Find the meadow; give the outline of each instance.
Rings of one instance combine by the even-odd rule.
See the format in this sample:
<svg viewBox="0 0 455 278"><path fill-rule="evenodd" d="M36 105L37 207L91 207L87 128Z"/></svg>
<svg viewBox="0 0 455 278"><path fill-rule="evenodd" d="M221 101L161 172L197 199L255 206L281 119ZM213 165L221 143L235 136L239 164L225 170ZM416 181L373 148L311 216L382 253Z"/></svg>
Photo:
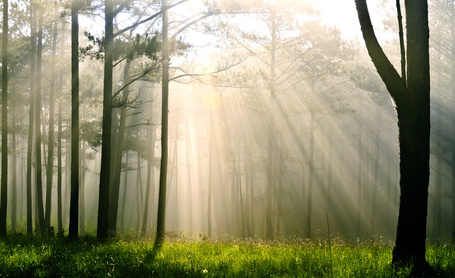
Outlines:
<svg viewBox="0 0 455 278"><path fill-rule="evenodd" d="M74 242L69 242L64 238L41 238L21 236L11 236L0 241L0 276L5 277L409 277L409 269L396 270L390 267L392 248L391 242L385 242L368 240L345 242L339 238L329 242L323 239L282 239L269 242L249 239L239 240L230 239L216 240L192 240L175 238L167 240L159 254L152 255L153 242L149 240L140 240L133 237L112 239L104 243L98 243L94 237L84 237ZM451 245L429 246L427 250L427 261L436 270L440 277L455 277L455 248Z"/></svg>

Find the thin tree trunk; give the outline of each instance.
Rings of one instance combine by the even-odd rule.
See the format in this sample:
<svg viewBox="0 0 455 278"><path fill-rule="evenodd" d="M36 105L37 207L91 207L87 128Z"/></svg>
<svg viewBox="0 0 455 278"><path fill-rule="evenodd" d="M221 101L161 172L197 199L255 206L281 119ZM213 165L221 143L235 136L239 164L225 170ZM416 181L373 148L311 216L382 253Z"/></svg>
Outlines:
<svg viewBox="0 0 455 278"><path fill-rule="evenodd" d="M17 174L18 176L17 167L17 154L16 133L15 129L16 125L16 116L15 109L12 109L12 113L11 117L12 121L11 126L14 128L11 131L12 154L11 185L11 232L16 234L17 222ZM21 217L21 214L18 216Z"/></svg>
<svg viewBox="0 0 455 278"><path fill-rule="evenodd" d="M129 151L127 151L125 155L125 164L127 165L124 171L123 179L123 183L124 191L123 189L122 209L120 217L120 223L121 230L122 232L125 227L125 218L124 218L126 207L126 203L128 188L128 182L127 184L128 178L128 168L127 170L129 163Z"/></svg>
<svg viewBox="0 0 455 278"><path fill-rule="evenodd" d="M60 236L63 236L63 230L62 207L62 105L60 101L58 112L58 123L57 156L58 162L57 175L57 194L58 226L58 233L56 233ZM61 78L60 81L62 80Z"/></svg>
<svg viewBox="0 0 455 278"><path fill-rule="evenodd" d="M212 198L213 168L213 163L214 141L214 136L213 131L214 133L213 115L213 111L210 111L210 116L209 139L209 148L208 153L209 151L208 179L207 210L207 237L211 239L212 229Z"/></svg>
<svg viewBox="0 0 455 278"><path fill-rule="evenodd" d="M186 135L185 133L186 143L186 153L187 175L187 179L188 201L188 214L187 214L189 226L189 230L190 236L192 235L193 231L193 223L192 213L193 209L192 186L193 170L192 172L193 166L192 146L191 141L191 134L189 128L189 121L188 117L186 117L185 124L185 129Z"/></svg>
<svg viewBox="0 0 455 278"><path fill-rule="evenodd" d="M72 101L71 118L71 189L70 206L69 239L75 241L78 237L79 209L79 132L79 60L78 49L79 45L78 32L79 28L78 21L78 9L77 4L73 1L71 8L71 20L72 24L71 29L71 62L72 76L71 103Z"/></svg>
<svg viewBox="0 0 455 278"><path fill-rule="evenodd" d="M376 116L378 120L377 123L376 129L377 129L376 133L375 144L375 151L374 155L375 155L373 174L373 182L372 205L371 224L373 229L375 228L375 224L380 224L376 221L377 215L376 216L377 204L377 192L379 185L378 179L379 171L380 148L381 138L381 125L382 119L381 114L381 110L378 106L376 109Z"/></svg>
<svg viewBox="0 0 455 278"><path fill-rule="evenodd" d="M442 216L442 208L441 204L442 200L442 180L441 182L442 176L441 149L441 145L437 140L437 146L436 151L433 155L435 160L434 170L435 178L435 199L434 197L435 205L434 215L435 225L434 227L435 231L435 241L436 245L440 244ZM435 132L436 136L441 136L441 112L436 113L436 123L434 124L435 128Z"/></svg>
<svg viewBox="0 0 455 278"><path fill-rule="evenodd" d="M162 58L162 116L161 120L162 124L161 131L161 153L160 176L159 188L158 209L157 229L157 233L154 246L154 250L157 251L161 248L164 241L165 231L165 221L166 199L167 172L168 160L168 120L169 98L169 60L168 37L168 21L167 0L163 0L162 7L162 14L163 18L162 33L163 40L162 44L163 49Z"/></svg>
<svg viewBox="0 0 455 278"><path fill-rule="evenodd" d="M153 166L154 162L155 138L155 130L151 125L148 129L149 133L147 137L149 141L148 145L147 156L147 170L146 189L144 207L143 221L142 224L141 238L145 237L147 232L149 212L149 204L151 200L155 200L150 196L155 196L150 192L154 190L154 170Z"/></svg>
<svg viewBox="0 0 455 278"><path fill-rule="evenodd" d="M43 20L43 12L39 11L38 43L37 48L37 79L36 102L35 116L36 126L35 152L36 158L36 187L37 205L38 221L39 229L41 236L46 234L44 215L43 201L42 182L41 140L41 81L42 77L41 72L42 68L41 64L42 58L42 44L43 26L42 28Z"/></svg>
<svg viewBox="0 0 455 278"><path fill-rule="evenodd" d="M357 184L358 188L357 197L358 198L357 203L357 222L356 220L357 228L357 237L361 237L362 217L362 206L361 208L362 200L362 173L363 157L362 136L362 123L360 117L358 120L358 133L359 131L358 138L358 177Z"/></svg>
<svg viewBox="0 0 455 278"><path fill-rule="evenodd" d="M137 184L138 188L137 193L137 201L136 199L137 205L137 220L136 233L140 233L139 232L141 226L140 224L141 214L141 208L143 208L144 207L143 202L143 198L142 179L142 169L140 152L138 150L137 153ZM139 137L139 134L136 135Z"/></svg>
<svg viewBox="0 0 455 278"><path fill-rule="evenodd" d="M118 131L117 135L115 136L116 140L116 148L113 152L114 160L113 167L114 171L113 176L113 185L110 191L111 196L110 203L110 226L109 230L115 235L117 228L118 208L120 188L120 178L121 172L122 158L124 151L124 145L126 118L126 103L128 99L129 91L129 87L126 87L122 92L123 97L122 100L123 105L120 109L120 117ZM129 84L129 74L130 62L131 61L127 60L125 65L123 74L124 76L124 84Z"/></svg>
<svg viewBox="0 0 455 278"><path fill-rule="evenodd" d="M85 148L83 141L80 145L80 158L79 175L80 173L79 182L79 231L81 235L85 235L86 231L85 230L85 181L86 169Z"/></svg>
<svg viewBox="0 0 455 278"><path fill-rule="evenodd" d="M51 221L51 212L52 190L53 174L54 144L54 107L55 99L54 95L55 91L55 67L56 55L57 33L57 21L55 21L54 24L52 46L52 52L51 75L51 79L49 97L49 125L48 156L48 160L46 176L47 177L46 181L47 185L46 190L46 202L45 217L46 229L49 229Z"/></svg>
<svg viewBox="0 0 455 278"><path fill-rule="evenodd" d="M312 203L313 187L314 165L314 128L315 130L314 123L314 113L313 109L311 109L310 114L310 145L308 168L309 166L308 184L307 207L306 224L307 238L311 238L312 236Z"/></svg>

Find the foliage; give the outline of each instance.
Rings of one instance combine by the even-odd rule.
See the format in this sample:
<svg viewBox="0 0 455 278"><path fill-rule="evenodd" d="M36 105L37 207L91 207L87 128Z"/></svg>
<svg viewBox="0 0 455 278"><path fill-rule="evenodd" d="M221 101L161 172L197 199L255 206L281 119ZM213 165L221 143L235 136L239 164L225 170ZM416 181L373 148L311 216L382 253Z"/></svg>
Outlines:
<svg viewBox="0 0 455 278"><path fill-rule="evenodd" d="M396 271L389 267L392 248L386 244L373 244L369 242L343 243L339 240L330 247L325 241L319 240L308 241L299 239L269 242L252 240L193 241L174 239L165 243L161 251L153 259L150 253L152 245L150 241L130 239L117 239L101 244L91 237L87 237L75 242L69 242L63 239L50 239L13 236L0 242L0 272L7 277L142 277L146 276L161 277L266 277L270 276L287 277L369 277L407 277L409 270ZM455 248L451 246L428 247L428 260L432 266L440 272L441 277L452 277L455 273Z"/></svg>

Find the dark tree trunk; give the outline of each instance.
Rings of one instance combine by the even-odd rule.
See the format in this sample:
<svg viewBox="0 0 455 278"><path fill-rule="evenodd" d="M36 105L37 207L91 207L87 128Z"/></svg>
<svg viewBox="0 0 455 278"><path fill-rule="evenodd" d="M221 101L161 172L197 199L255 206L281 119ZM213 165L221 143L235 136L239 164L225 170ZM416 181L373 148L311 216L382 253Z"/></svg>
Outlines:
<svg viewBox="0 0 455 278"><path fill-rule="evenodd" d="M37 48L37 77L36 104L35 114L36 128L35 132L36 136L35 140L36 170L36 186L37 208L39 231L42 236L46 234L43 203L42 180L41 151L41 87L41 81L42 77L41 72L42 68L41 64L42 56L42 44L43 26L42 28L43 20L43 12L39 11L38 43Z"/></svg>
<svg viewBox="0 0 455 278"><path fill-rule="evenodd" d="M72 23L71 30L71 59L72 81L72 90L71 94L72 98L71 137L71 189L70 206L69 239L74 240L78 238L79 207L79 76L78 33L79 26L78 25L78 8L74 2L73 3L71 9L71 19Z"/></svg>
<svg viewBox="0 0 455 278"><path fill-rule="evenodd" d="M98 240L103 241L108 238L109 201L110 170L111 152L111 139L112 117L112 94L113 72L113 19L114 17L112 0L105 0L105 48L104 71L103 108L102 141L102 149L101 166L99 192L98 224L97 235Z"/></svg>
<svg viewBox="0 0 455 278"><path fill-rule="evenodd" d="M451 57L452 61L451 62L451 91L452 89L451 97L452 105L455 105L455 15L455 1L452 0L450 5L451 7L452 20L451 23L451 35L452 33L451 42L451 51L452 49ZM452 162L451 166L452 170L452 182L451 186L452 190L452 244L455 244L455 140L453 140L451 144L452 154ZM455 108L452 108L451 113L451 119L452 127L455 127ZM452 128L452 138L455 138L455 128Z"/></svg>
<svg viewBox="0 0 455 278"><path fill-rule="evenodd" d="M8 0L3 0L3 8L2 53L2 155L1 178L1 194L0 217L0 236L6 236L6 229L7 207L7 189L8 183L7 179L8 159L8 143L7 136L8 138L7 107L7 99L8 79L7 75L8 71L7 69L8 55Z"/></svg>
<svg viewBox="0 0 455 278"><path fill-rule="evenodd" d="M30 92L29 99L30 103L29 114L29 125L28 136L27 153L26 178L27 212L27 235L31 236L33 233L32 205L32 156L33 146L34 108L35 104L34 100L35 86L35 71L36 65L35 61L36 49L36 33L35 35L36 28L34 14L33 2L31 0L30 7L30 15L31 37L31 52L30 54L31 58L30 65L31 69L30 78Z"/></svg>
<svg viewBox="0 0 455 278"><path fill-rule="evenodd" d="M163 42L162 65L162 116L161 121L162 125L161 130L161 157L160 172L159 187L158 208L157 229L157 233L153 250L158 251L161 247L164 241L165 231L165 221L166 199L167 174L168 160L168 124L169 90L169 60L168 37L168 23L167 0L163 0L162 7L163 24L162 29Z"/></svg>
<svg viewBox="0 0 455 278"><path fill-rule="evenodd" d="M60 103L58 111L58 128L57 151L57 160L58 158L57 167L57 207L58 215L57 213L58 221L58 235L61 236L63 235L63 230L62 207L62 107L61 103Z"/></svg>
<svg viewBox="0 0 455 278"><path fill-rule="evenodd" d="M396 266L407 265L414 265L414 271L419 272L426 271L428 265L425 259L425 249L429 175L430 110L429 40L428 15L428 5L426 0L405 0L407 29L407 74L408 79L407 83L399 75L382 50L374 34L365 0L355 0L363 34L369 54L396 105L398 120L400 152L400 204L395 246L393 252L392 263Z"/></svg>

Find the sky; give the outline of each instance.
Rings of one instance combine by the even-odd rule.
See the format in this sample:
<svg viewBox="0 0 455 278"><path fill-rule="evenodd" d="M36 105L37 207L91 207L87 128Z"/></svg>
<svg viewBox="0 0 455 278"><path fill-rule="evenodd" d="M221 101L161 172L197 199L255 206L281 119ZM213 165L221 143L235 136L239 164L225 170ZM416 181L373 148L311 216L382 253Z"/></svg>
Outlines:
<svg viewBox="0 0 455 278"><path fill-rule="evenodd" d="M343 36L349 39L352 39L361 35L354 0L314 0L313 4L317 9L321 11L321 15L327 24L339 26L342 32Z"/></svg>
<svg viewBox="0 0 455 278"><path fill-rule="evenodd" d="M313 0L314 7L320 10L323 20L329 25L335 25L339 27L343 36L347 39L352 39L361 38L361 33L354 0ZM371 18L374 26L378 27L383 19L378 11L379 11L378 4L384 1L381 0L369 0L367 2Z"/></svg>

